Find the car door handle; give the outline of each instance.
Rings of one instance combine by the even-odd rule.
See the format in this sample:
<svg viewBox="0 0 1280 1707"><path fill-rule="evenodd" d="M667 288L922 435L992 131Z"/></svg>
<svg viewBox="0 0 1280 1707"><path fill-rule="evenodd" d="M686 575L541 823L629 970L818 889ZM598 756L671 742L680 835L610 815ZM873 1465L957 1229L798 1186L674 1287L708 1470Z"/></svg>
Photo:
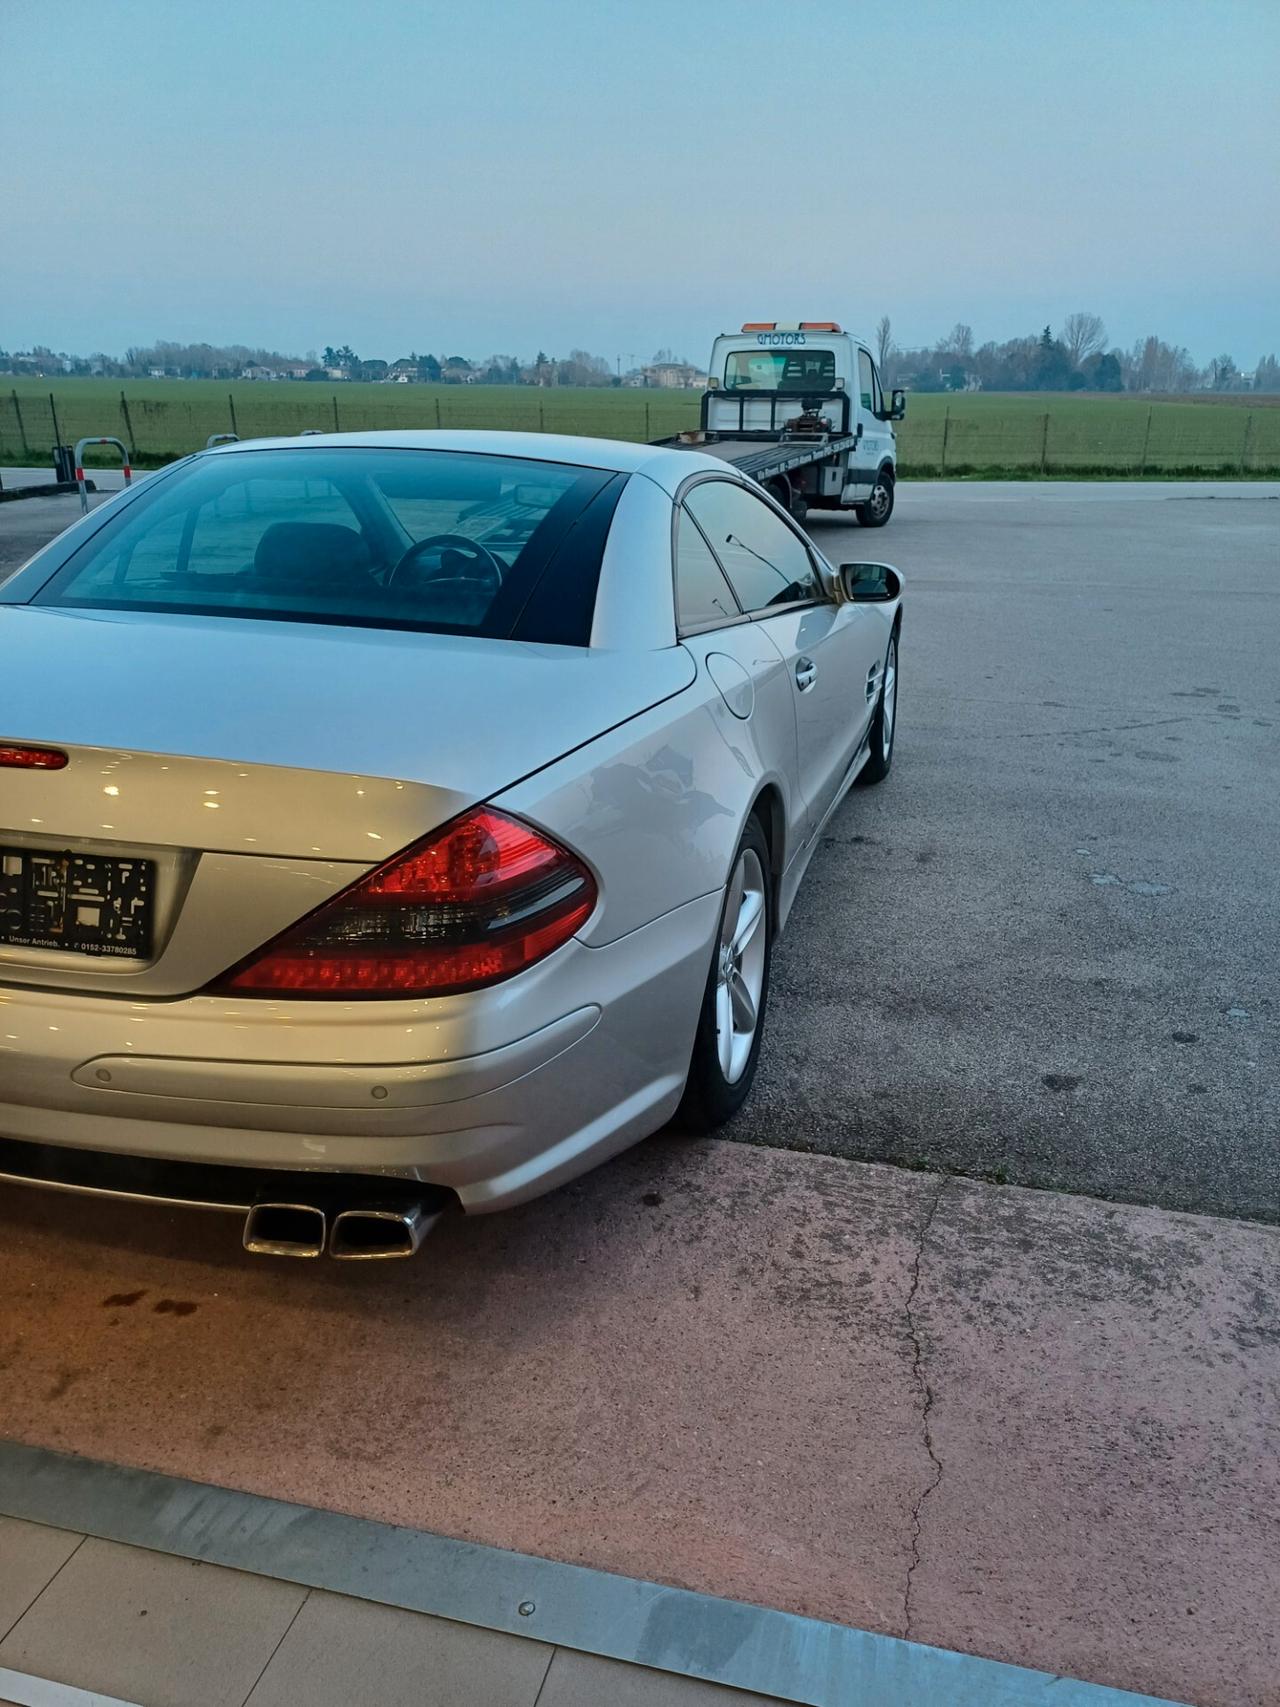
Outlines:
<svg viewBox="0 0 1280 1707"><path fill-rule="evenodd" d="M817 673L815 663L809 657L802 657L796 663L795 674L798 691L802 693L808 691L815 685Z"/></svg>

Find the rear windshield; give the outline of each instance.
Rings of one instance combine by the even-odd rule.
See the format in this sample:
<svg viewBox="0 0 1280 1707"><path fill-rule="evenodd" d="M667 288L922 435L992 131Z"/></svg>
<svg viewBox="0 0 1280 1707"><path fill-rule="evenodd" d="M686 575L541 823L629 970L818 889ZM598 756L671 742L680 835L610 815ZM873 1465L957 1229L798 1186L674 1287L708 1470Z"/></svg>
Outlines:
<svg viewBox="0 0 1280 1707"><path fill-rule="evenodd" d="M828 349L796 349L780 350L747 349L731 351L727 356L724 383L727 390L739 389L829 392L833 390L836 375L834 352Z"/></svg>
<svg viewBox="0 0 1280 1707"><path fill-rule="evenodd" d="M44 584L32 603L76 608L126 609L419 629L587 645L604 542L624 476L579 466L446 451L320 447L222 453L200 458L150 484Z"/></svg>

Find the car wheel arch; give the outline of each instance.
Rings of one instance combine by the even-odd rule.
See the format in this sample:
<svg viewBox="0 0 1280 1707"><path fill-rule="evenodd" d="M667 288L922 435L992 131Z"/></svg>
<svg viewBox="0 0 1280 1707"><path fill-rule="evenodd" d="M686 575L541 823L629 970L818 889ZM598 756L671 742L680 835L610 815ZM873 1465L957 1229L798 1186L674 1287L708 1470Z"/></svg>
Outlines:
<svg viewBox="0 0 1280 1707"><path fill-rule="evenodd" d="M785 868L786 836L784 805L780 789L772 782L764 784L755 797L747 817L755 817L761 826L769 852L770 879L776 909L779 901L782 875Z"/></svg>

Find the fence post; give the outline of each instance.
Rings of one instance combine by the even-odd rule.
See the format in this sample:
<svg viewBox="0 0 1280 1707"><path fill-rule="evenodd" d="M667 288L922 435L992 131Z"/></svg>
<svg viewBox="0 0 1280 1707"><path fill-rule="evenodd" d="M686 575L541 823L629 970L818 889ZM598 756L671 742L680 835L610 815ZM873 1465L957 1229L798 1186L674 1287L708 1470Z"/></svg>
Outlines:
<svg viewBox="0 0 1280 1707"><path fill-rule="evenodd" d="M49 393L49 397L52 420L54 431L55 444L61 444L61 435L57 419L53 393Z"/></svg>
<svg viewBox="0 0 1280 1707"><path fill-rule="evenodd" d="M1152 422L1153 406L1149 406L1139 467L1139 474L1145 474L1147 466L1147 461Z"/></svg>
<svg viewBox="0 0 1280 1707"><path fill-rule="evenodd" d="M543 402L539 400L538 410L539 432L545 431L544 412ZM646 407L646 417L647 415L647 405Z"/></svg>
<svg viewBox="0 0 1280 1707"><path fill-rule="evenodd" d="M1040 472L1043 476L1047 469L1047 451L1050 417L1047 410L1043 418Z"/></svg>
<svg viewBox="0 0 1280 1707"><path fill-rule="evenodd" d="M11 392L24 457L29 458L31 453L27 440L19 401L16 389Z"/></svg>
<svg viewBox="0 0 1280 1707"><path fill-rule="evenodd" d="M949 433L949 404L946 404L944 412L944 421L940 465L940 474L945 476Z"/></svg>
<svg viewBox="0 0 1280 1707"><path fill-rule="evenodd" d="M131 460L136 460L137 449L126 397L123 388L120 395L120 405L125 429L129 444Z"/></svg>
<svg viewBox="0 0 1280 1707"><path fill-rule="evenodd" d="M1247 415L1239 468L1239 472L1243 474L1247 471L1253 422L1253 412L1249 411Z"/></svg>
<svg viewBox="0 0 1280 1707"><path fill-rule="evenodd" d="M332 407L334 427L335 433L340 431L338 406L338 402L336 394L332 394Z"/></svg>
<svg viewBox="0 0 1280 1707"><path fill-rule="evenodd" d="M228 393L228 402L231 427L232 432L238 437L238 430L233 393Z"/></svg>
<svg viewBox="0 0 1280 1707"><path fill-rule="evenodd" d="M650 407L650 402L646 398L645 405L645 439L647 443L651 438Z"/></svg>
<svg viewBox="0 0 1280 1707"><path fill-rule="evenodd" d="M435 424L438 430L441 426L441 405L438 393L434 399Z"/></svg>

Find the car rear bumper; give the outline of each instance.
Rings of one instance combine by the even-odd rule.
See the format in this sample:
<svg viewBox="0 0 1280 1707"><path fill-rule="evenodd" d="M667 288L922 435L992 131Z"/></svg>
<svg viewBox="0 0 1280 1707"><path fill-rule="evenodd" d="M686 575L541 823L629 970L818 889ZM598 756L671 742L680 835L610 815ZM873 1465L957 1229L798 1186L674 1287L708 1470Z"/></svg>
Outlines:
<svg viewBox="0 0 1280 1707"><path fill-rule="evenodd" d="M17 1141L0 1154L0 1173L66 1185L237 1208L260 1171L264 1188L279 1189L279 1170L417 1181L450 1189L469 1211L495 1210L541 1194L658 1128L673 1112L682 1091L720 910L720 895L711 893L600 949L573 942L518 978L472 995L416 1002L282 1002L223 997L146 1002L13 987L0 987L0 1138ZM164 1162L237 1173L210 1177L207 1188L165 1187ZM72 1168L50 1165L60 1147L105 1157L97 1176L83 1155ZM157 1165L132 1172L109 1166L109 1157L144 1159Z"/></svg>

